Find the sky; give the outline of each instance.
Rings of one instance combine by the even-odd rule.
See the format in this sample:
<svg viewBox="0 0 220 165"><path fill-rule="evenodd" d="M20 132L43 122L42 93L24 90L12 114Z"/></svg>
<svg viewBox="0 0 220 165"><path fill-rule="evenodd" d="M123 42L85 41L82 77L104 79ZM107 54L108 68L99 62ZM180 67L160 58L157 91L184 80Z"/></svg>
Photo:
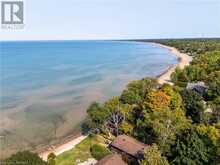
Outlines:
<svg viewBox="0 0 220 165"><path fill-rule="evenodd" d="M206 37L220 37L220 0L24 0L25 12L24 10L25 22L24 29L20 30L4 29L0 28L0 40L75 40L106 39L139 39L162 38L183 38Z"/></svg>

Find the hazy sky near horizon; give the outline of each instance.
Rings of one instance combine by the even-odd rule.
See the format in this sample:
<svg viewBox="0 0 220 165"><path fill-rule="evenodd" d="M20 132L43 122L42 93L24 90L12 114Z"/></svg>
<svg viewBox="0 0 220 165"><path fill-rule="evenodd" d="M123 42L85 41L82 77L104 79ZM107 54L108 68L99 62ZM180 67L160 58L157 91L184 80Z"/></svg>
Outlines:
<svg viewBox="0 0 220 165"><path fill-rule="evenodd" d="M22 30L6 30L0 29L0 40L48 40L71 39L122 39L145 38L172 38L195 37L220 37L220 0L61 0L24 0L25 10L25 28Z"/></svg>

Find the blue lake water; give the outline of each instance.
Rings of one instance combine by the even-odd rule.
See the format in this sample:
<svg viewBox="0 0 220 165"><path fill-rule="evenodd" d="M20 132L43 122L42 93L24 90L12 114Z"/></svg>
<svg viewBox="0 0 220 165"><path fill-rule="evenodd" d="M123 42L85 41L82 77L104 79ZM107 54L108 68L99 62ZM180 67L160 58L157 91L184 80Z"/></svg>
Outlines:
<svg viewBox="0 0 220 165"><path fill-rule="evenodd" d="M3 116L1 125L4 125L4 130L13 130L11 136L16 136L29 138L33 138L39 143L43 142L42 136L46 136L53 127L54 120L59 126L57 129L55 137L62 137L71 132L74 126L82 120L85 116L86 107L94 100L102 101L112 96L120 93L125 86L130 80L142 78L148 76L155 76L159 74L171 65L177 63L176 57L172 55L170 51L153 44L137 42L115 41L32 41L24 42L0 42L1 77L0 75L1 89L0 97L1 99L0 109ZM34 130L38 130L37 135Z"/></svg>

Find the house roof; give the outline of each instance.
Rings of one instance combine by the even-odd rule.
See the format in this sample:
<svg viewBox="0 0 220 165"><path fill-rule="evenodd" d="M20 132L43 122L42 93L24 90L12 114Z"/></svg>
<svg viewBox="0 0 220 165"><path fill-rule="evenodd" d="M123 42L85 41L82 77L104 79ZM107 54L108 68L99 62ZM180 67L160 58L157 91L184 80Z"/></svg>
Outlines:
<svg viewBox="0 0 220 165"><path fill-rule="evenodd" d="M199 82L191 83L187 83L187 87L186 88L190 90L194 89L198 89L196 88L200 89L198 88L206 89L207 87L204 82L200 81Z"/></svg>
<svg viewBox="0 0 220 165"><path fill-rule="evenodd" d="M204 95L208 87L206 86L204 82L199 81L199 82L192 83L188 83L186 87L187 90L192 90L200 94Z"/></svg>
<svg viewBox="0 0 220 165"><path fill-rule="evenodd" d="M149 146L145 144L140 142L133 138L125 135L119 135L111 144L111 146L116 148L124 152L133 156L137 157L137 155L142 154L143 154L146 147L147 147Z"/></svg>
<svg viewBox="0 0 220 165"><path fill-rule="evenodd" d="M96 163L96 165L127 165L122 159L120 155L116 154L111 154L106 156Z"/></svg>

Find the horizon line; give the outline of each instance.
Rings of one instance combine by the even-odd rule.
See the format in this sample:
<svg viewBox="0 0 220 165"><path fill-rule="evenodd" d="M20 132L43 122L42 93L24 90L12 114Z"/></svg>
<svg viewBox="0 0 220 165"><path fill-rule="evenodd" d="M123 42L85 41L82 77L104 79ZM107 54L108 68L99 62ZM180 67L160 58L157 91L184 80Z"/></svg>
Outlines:
<svg viewBox="0 0 220 165"><path fill-rule="evenodd" d="M189 39L190 40L197 39L195 40L200 39L220 39L220 37L184 37L182 38L178 37L176 37L171 38L135 38L131 39L133 38L127 39L35 39L27 40L29 39L25 40L27 39L21 40L0 40L0 42L20 42L18 41L22 42L35 41L145 41L150 40L148 41L153 40L182 40L187 39L185 40Z"/></svg>

